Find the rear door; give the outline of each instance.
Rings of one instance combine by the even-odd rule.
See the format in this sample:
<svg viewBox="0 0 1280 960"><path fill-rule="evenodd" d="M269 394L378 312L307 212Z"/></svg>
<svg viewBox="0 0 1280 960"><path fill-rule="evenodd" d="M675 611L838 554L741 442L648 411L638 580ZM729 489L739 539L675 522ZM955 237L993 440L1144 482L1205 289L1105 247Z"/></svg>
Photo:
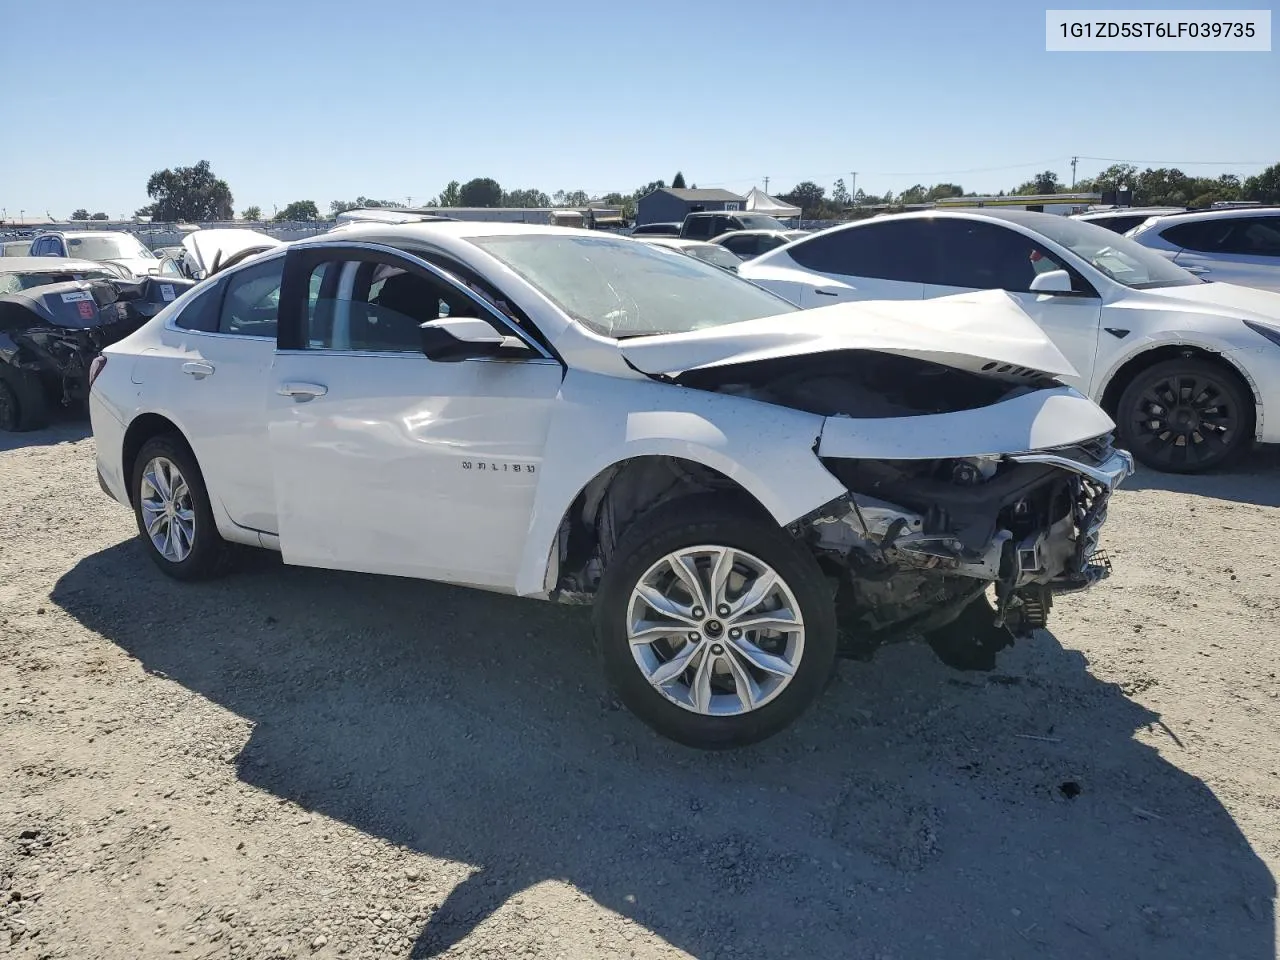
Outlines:
<svg viewBox="0 0 1280 960"><path fill-rule="evenodd" d="M171 321L165 337L177 347L177 354L155 363L146 354L138 361L137 376L164 376L163 394L194 445L210 495L220 501L231 520L241 528L275 534L277 526L264 415L264 396L275 349L278 307L284 260L281 256L232 271L196 295Z"/></svg>
<svg viewBox="0 0 1280 960"><path fill-rule="evenodd" d="M378 244L335 243L294 248L289 253L280 335L266 401L272 471L280 520L280 544L286 563L400 575L513 591L530 519L552 411L564 369L525 332L447 274L419 258ZM509 358L436 363L423 355L420 325L443 316L476 316L521 339L526 348L514 350Z"/></svg>
<svg viewBox="0 0 1280 960"><path fill-rule="evenodd" d="M938 218L929 222L934 264L925 297L945 296L969 291L998 289L1008 292L1028 315L1037 322L1079 373L1079 378L1063 378L1087 392L1092 382L1100 328L1102 303L1099 295L1085 279L1030 236L989 221L954 218ZM1069 293L1043 293L1030 291L1030 285L1037 275L1053 270L1066 270L1072 278L1073 290Z"/></svg>
<svg viewBox="0 0 1280 960"><path fill-rule="evenodd" d="M816 235L789 248L785 253L795 265L814 276L801 292L800 305L805 308L819 307L842 301L881 299L897 300L922 299L925 295L924 281L927 271L928 248L922 220L886 218ZM770 266L784 266L785 260L770 261Z"/></svg>

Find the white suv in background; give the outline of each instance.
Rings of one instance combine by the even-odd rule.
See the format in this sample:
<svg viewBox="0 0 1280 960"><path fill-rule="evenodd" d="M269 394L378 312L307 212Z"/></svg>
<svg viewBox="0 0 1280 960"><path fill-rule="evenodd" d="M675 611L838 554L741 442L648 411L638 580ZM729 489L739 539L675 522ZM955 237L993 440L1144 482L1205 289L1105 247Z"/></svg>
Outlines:
<svg viewBox="0 0 1280 960"><path fill-rule="evenodd" d="M1280 291L1280 206L1212 210L1152 217L1126 234L1131 239L1167 257L1191 272L1206 279Z"/></svg>

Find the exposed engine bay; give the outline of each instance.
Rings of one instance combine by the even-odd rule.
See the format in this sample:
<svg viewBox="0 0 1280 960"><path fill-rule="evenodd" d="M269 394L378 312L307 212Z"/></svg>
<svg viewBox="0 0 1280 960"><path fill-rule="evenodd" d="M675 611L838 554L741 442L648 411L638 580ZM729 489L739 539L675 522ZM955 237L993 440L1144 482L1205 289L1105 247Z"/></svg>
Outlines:
<svg viewBox="0 0 1280 960"><path fill-rule="evenodd" d="M833 586L843 655L864 659L886 642L923 636L946 663L963 669L992 669L997 651L1047 624L1055 594L1084 589L1110 575L1110 562L1098 542L1112 490L1134 470L1131 455L1113 448L1110 433L1067 447L938 459L822 458L821 463L849 492L789 526L789 533L806 543ZM672 379L681 386L732 394L825 416L868 420L921 417L987 407L1062 384L1038 371L994 362L966 369L884 352L850 350L779 358L691 370ZM562 538L561 585L567 593L589 594L622 530L647 509L684 494L735 488L729 479L687 460L655 458L625 467L588 490ZM599 550L589 558L584 551L598 542Z"/></svg>

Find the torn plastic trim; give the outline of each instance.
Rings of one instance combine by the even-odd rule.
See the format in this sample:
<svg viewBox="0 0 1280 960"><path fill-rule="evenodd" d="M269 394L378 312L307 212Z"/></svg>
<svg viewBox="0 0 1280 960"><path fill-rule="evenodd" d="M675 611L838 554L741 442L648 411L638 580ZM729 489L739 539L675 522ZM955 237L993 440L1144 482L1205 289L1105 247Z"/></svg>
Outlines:
<svg viewBox="0 0 1280 960"><path fill-rule="evenodd" d="M1092 466L1058 454L1038 452L1009 455L1008 459L1014 462L1051 465L1082 476L1107 489L1108 492L1113 491L1128 477L1136 473L1136 465L1133 455L1128 451L1116 448L1103 463L1097 466Z"/></svg>

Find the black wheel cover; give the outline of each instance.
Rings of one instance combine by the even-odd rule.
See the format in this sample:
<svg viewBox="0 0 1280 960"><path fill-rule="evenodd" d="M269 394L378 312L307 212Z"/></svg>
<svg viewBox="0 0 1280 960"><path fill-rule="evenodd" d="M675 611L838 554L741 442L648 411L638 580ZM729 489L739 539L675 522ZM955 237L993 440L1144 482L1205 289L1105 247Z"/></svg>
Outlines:
<svg viewBox="0 0 1280 960"><path fill-rule="evenodd" d="M1238 392L1229 388L1220 375L1197 368L1160 376L1147 384L1126 413L1131 444L1146 462L1181 472L1189 472L1210 467L1224 460L1237 446L1246 415L1236 398Z"/></svg>

